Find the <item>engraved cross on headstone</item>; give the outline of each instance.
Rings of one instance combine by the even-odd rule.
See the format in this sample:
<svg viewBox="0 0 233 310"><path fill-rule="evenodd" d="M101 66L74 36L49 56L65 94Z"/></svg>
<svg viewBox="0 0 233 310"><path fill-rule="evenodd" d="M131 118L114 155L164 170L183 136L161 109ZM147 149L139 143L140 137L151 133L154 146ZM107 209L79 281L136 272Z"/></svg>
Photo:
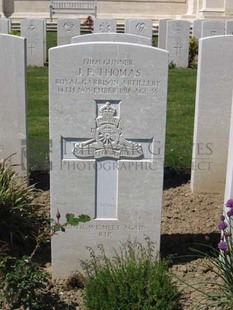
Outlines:
<svg viewBox="0 0 233 310"><path fill-rule="evenodd" d="M178 56L180 52L181 47L182 49L182 44L181 43L177 41L176 44L177 45L173 47L176 49L176 56Z"/></svg>
<svg viewBox="0 0 233 310"><path fill-rule="evenodd" d="M33 54L33 49L35 48L32 44L27 48L30 49L31 55Z"/></svg>
<svg viewBox="0 0 233 310"><path fill-rule="evenodd" d="M152 143L152 139L145 139L137 140L133 139L129 140L125 139L123 135L123 130L120 126L120 101L97 101L96 104L97 110L96 123L96 127L93 132L93 138L84 140L84 139L63 138L63 153L72 152L73 156L73 159L81 160L94 159L95 161L96 184L95 201L95 218L100 219L117 219L118 189L118 167L119 161L127 160L127 162L134 161L143 161L148 160L150 145ZM73 146L68 146L70 144Z"/></svg>

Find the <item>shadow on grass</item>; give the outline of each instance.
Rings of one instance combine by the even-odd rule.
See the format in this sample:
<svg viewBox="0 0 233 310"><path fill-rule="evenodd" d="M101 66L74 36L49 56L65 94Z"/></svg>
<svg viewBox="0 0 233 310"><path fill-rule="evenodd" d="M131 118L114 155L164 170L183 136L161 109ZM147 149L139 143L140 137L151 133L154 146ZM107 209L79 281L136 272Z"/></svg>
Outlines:
<svg viewBox="0 0 233 310"><path fill-rule="evenodd" d="M29 179L30 185L35 185L36 188L39 189L46 191L50 189L50 177L49 172L45 171L32 171L31 170Z"/></svg>
<svg viewBox="0 0 233 310"><path fill-rule="evenodd" d="M164 172L164 182L163 189L165 190L170 188L174 188L180 186L189 182L190 180L191 175L190 170L186 169L184 170L175 170L168 167L165 167Z"/></svg>

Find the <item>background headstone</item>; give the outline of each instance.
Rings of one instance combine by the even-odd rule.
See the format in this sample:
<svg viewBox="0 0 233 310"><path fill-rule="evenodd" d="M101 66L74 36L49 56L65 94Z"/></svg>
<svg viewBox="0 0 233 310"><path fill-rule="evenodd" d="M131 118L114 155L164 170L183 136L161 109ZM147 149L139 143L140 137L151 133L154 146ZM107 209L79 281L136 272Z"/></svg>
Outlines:
<svg viewBox="0 0 233 310"><path fill-rule="evenodd" d="M198 39L201 38L202 28L202 24L204 20L194 20L193 23L193 29L192 36Z"/></svg>
<svg viewBox="0 0 233 310"><path fill-rule="evenodd" d="M225 188L224 207L224 208L227 213L228 209L226 207L225 209L225 204L229 199L233 199L233 110L231 106L231 110L230 129L229 137L228 154L227 161L226 180Z"/></svg>
<svg viewBox="0 0 233 310"><path fill-rule="evenodd" d="M169 63L173 63L178 67L188 67L189 44L189 42L190 22L181 20L170 20L172 21L167 21L167 31L166 44L166 48L169 52Z"/></svg>
<svg viewBox="0 0 233 310"><path fill-rule="evenodd" d="M0 0L0 18L5 18L5 16L3 12L3 0Z"/></svg>
<svg viewBox="0 0 233 310"><path fill-rule="evenodd" d="M224 35L225 33L225 22L223 21L203 21L202 26L201 37L205 37L214 36Z"/></svg>
<svg viewBox="0 0 233 310"><path fill-rule="evenodd" d="M113 19L101 19L97 18L95 19L94 20L94 33L115 33L117 30L117 25L115 20Z"/></svg>
<svg viewBox="0 0 233 310"><path fill-rule="evenodd" d="M46 30L46 21L43 19L25 19L21 21L21 36L26 38L27 46L27 65L39 66L43 66L46 58L46 36L45 38Z"/></svg>
<svg viewBox="0 0 233 310"><path fill-rule="evenodd" d="M59 19L57 22L57 45L62 45L69 44L71 43L71 39L72 37L80 35L80 20L76 19Z"/></svg>
<svg viewBox="0 0 233 310"><path fill-rule="evenodd" d="M90 42L104 41L111 42L123 42L134 43L151 46L152 44L152 40L146 37L135 35L120 33L98 33L96 34L90 34L77 36L72 38L71 42L73 43Z"/></svg>
<svg viewBox="0 0 233 310"><path fill-rule="evenodd" d="M227 20L225 26L225 34L228 35L233 35L233 20Z"/></svg>
<svg viewBox="0 0 233 310"><path fill-rule="evenodd" d="M128 33L143 36L147 37L151 39L152 39L153 33L153 27L152 20L146 19L126 19L125 22L125 33Z"/></svg>
<svg viewBox="0 0 233 310"><path fill-rule="evenodd" d="M159 22L158 39L158 47L162 49L166 49L166 37L167 25L167 21L171 20L169 19L160 19Z"/></svg>
<svg viewBox="0 0 233 310"><path fill-rule="evenodd" d="M9 33L11 32L11 20L6 18L0 18L0 33L10 34Z"/></svg>
<svg viewBox="0 0 233 310"><path fill-rule="evenodd" d="M26 47L25 39L15 36L4 34L0 34L0 95L0 155L0 159L4 159L15 153L17 153L11 157L11 162L16 165L14 169L23 176L27 176L27 142L26 111L26 56L25 51Z"/></svg>
<svg viewBox="0 0 233 310"><path fill-rule="evenodd" d="M89 257L87 245L96 249L97 244L103 244L108 254L122 242L135 238L143 244L147 235L155 244L155 250L159 252L160 240L161 210L166 112L168 63L168 52L143 45L125 43L95 42L68 45L50 49L50 137L52 144L51 160L53 168L50 174L52 216L54 217L58 208L64 219L65 213L88 214L92 220L75 228L68 227L65 233L54 237L52 241L52 263L54 276L66 277L79 266L79 261Z"/></svg>
<svg viewBox="0 0 233 310"><path fill-rule="evenodd" d="M230 115L232 98L233 74L233 64L232 60L233 54L233 36L217 36L199 39L199 53L198 62L197 85L196 95L193 151L191 181L191 185L193 193L212 193L223 192L225 186L226 168L228 147L230 124Z"/></svg>

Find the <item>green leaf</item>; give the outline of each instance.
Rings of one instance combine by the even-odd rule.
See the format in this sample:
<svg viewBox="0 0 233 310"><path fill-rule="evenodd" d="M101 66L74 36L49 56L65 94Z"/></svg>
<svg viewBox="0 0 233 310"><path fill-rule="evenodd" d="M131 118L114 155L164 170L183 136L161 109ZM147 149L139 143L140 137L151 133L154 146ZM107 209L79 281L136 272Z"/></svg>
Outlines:
<svg viewBox="0 0 233 310"><path fill-rule="evenodd" d="M77 217L74 216L76 215L69 213L65 215L67 216L66 217L67 223L73 226L77 226L80 222L85 222L90 221L90 217L86 215L83 214Z"/></svg>
<svg viewBox="0 0 233 310"><path fill-rule="evenodd" d="M52 226L53 231L56 232L57 232L61 230L61 225L59 224L54 224L56 225Z"/></svg>
<svg viewBox="0 0 233 310"><path fill-rule="evenodd" d="M79 221L84 223L89 221L92 219L87 215L81 214L79 217Z"/></svg>
<svg viewBox="0 0 233 310"><path fill-rule="evenodd" d="M67 223L73 226L77 226L79 223L79 218L76 218L74 214L68 214L70 213L66 214Z"/></svg>

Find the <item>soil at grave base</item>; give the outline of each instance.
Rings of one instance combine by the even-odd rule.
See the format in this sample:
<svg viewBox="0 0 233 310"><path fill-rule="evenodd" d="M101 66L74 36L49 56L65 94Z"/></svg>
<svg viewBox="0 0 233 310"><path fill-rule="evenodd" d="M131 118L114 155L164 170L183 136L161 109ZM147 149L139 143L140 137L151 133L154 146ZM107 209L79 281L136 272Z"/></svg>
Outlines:
<svg viewBox="0 0 233 310"><path fill-rule="evenodd" d="M213 283L217 281L216 275L205 259L199 259L195 261L184 257L187 252L189 247L195 246L194 243L199 242L205 242L205 236L208 235L212 244L216 245L219 241L219 233L216 228L223 206L223 194L192 194L190 188L190 184L187 183L177 187L164 190L163 201L162 230L161 251L162 255L179 255L184 258L174 260L170 270L175 274L174 280L182 291L181 306L182 310L219 309L210 307L202 294L183 283L185 282L189 284L198 283L198 288L205 291L209 291L213 288L211 284L207 285L206 283ZM56 280L50 285L48 289L51 296L57 296L58 300L53 309L75 309L84 310L83 299L83 290L68 289L66 281L60 280ZM49 191L44 191L37 199L40 203L44 203L48 211L49 209ZM45 268L50 271L50 263L47 263ZM200 302L205 304L204 308L201 307ZM178 280L178 276L182 281Z"/></svg>

